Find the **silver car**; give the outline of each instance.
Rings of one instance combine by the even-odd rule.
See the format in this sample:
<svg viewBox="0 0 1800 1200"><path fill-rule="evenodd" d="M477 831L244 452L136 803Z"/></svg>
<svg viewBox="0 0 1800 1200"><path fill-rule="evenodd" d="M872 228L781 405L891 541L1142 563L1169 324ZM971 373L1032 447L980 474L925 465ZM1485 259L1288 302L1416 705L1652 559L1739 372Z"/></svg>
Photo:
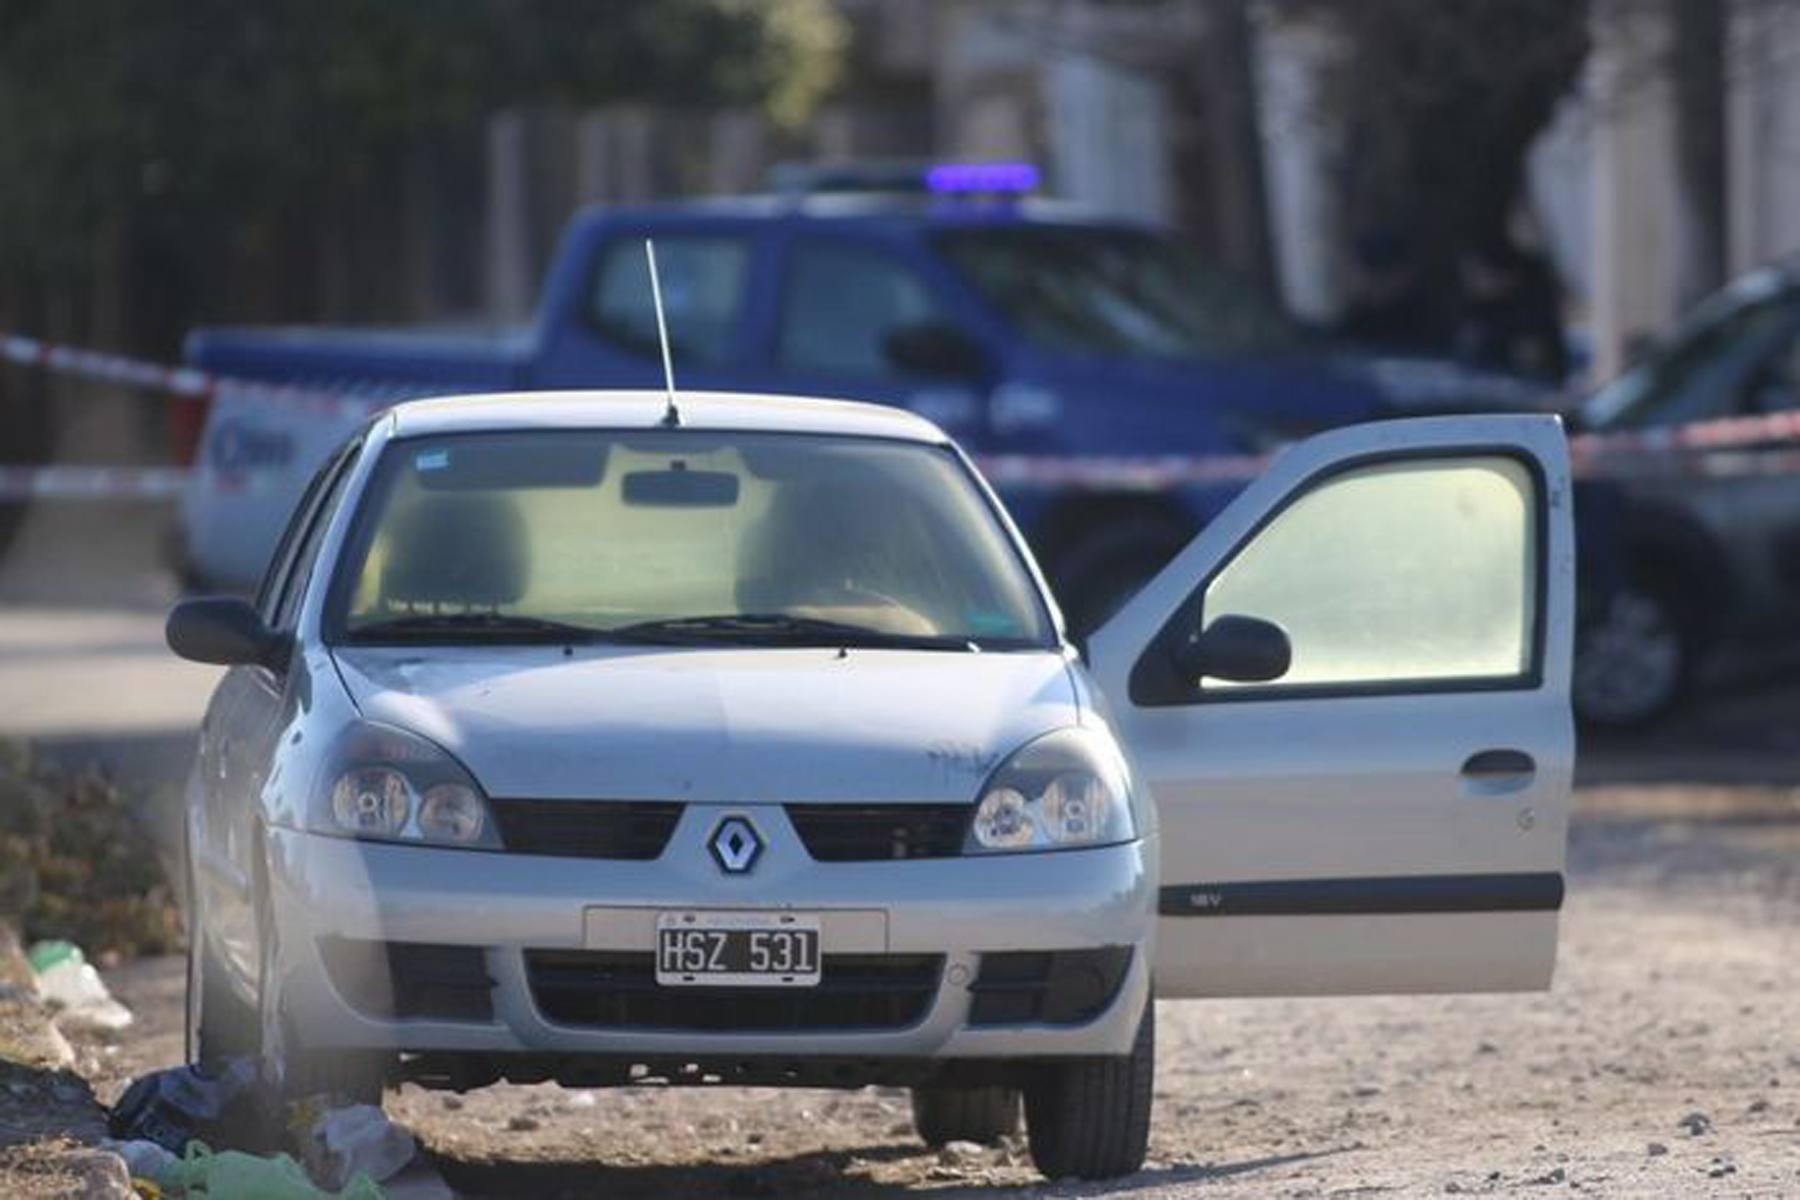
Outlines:
<svg viewBox="0 0 1800 1200"><path fill-rule="evenodd" d="M1293 447L1084 646L1073 646L1025 545L968 460L929 422L890 407L729 395L588 393L419 400L381 414L324 466L297 509L256 600L190 599L170 615L169 644L187 658L231 665L207 712L188 795L191 1057L258 1056L270 1087L374 1098L394 1080L455 1089L512 1081L911 1087L922 1138L993 1140L1025 1119L1033 1159L1047 1176L1112 1177L1143 1162L1152 1104L1153 998L1545 988L1553 971L1573 749L1568 703L1573 562L1564 438L1552 417L1427 418L1336 430Z"/></svg>

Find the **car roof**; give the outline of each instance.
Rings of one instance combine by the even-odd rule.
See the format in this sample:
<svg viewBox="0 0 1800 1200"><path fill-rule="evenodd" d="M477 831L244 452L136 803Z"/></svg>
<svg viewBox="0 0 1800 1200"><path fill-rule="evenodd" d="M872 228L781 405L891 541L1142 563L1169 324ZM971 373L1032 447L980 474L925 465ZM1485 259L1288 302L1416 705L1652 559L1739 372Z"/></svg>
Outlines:
<svg viewBox="0 0 1800 1200"><path fill-rule="evenodd" d="M906 194L872 193L832 193L811 195L758 194L703 197L647 204L596 206L583 211L584 220L638 223L699 218L760 224L775 221L848 225L863 224L897 229L1055 226L1103 229L1155 229L1152 223L1076 202L1035 197L997 202L946 199Z"/></svg>
<svg viewBox="0 0 1800 1200"><path fill-rule="evenodd" d="M668 405L665 391L635 389L491 393L438 397L401 402L389 410L390 436L402 438L446 433L485 432L550 428L639 429L661 427ZM740 431L766 431L875 437L941 444L950 440L935 424L911 412L888 405L809 397L677 390L681 428Z"/></svg>

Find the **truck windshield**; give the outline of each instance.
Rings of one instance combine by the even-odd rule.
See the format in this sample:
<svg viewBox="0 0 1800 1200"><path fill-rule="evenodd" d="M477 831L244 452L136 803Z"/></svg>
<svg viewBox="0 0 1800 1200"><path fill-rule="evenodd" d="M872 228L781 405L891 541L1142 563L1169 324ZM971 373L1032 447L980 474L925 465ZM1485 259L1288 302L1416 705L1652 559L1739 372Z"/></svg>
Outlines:
<svg viewBox="0 0 1800 1200"><path fill-rule="evenodd" d="M562 640L858 645L964 650L1052 647L1055 639L1036 585L990 504L959 459L942 447L865 438L692 430L638 431L532 430L396 440L383 451L339 564L326 625L335 640L383 643Z"/></svg>
<svg viewBox="0 0 1800 1200"><path fill-rule="evenodd" d="M1269 296L1174 238L1135 229L1042 225L958 230L936 234L935 244L954 269L1027 338L1056 350L1181 359L1219 354L1268 354L1292 350L1300 341L1297 330Z"/></svg>

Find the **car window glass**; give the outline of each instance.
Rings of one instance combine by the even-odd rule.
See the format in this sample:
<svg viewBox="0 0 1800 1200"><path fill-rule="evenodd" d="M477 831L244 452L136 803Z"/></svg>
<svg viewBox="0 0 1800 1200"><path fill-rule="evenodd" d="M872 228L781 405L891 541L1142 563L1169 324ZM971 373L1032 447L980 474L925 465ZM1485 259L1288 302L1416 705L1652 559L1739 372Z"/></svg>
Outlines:
<svg viewBox="0 0 1800 1200"><path fill-rule="evenodd" d="M275 619L277 602L282 592L296 548L322 488L340 461L338 454L332 454L320 465L308 482L290 515L281 537L277 544L257 590L255 605L266 623Z"/></svg>
<svg viewBox="0 0 1800 1200"><path fill-rule="evenodd" d="M659 279L673 357L677 364L715 364L729 361L742 306L749 247L743 238L723 235L657 236L655 243ZM602 250L589 301L592 325L603 337L621 348L650 358L661 355L644 243L635 237L611 240Z"/></svg>
<svg viewBox="0 0 1800 1200"><path fill-rule="evenodd" d="M272 628L284 630L292 628L300 602L305 593L322 540L345 490L356 448L352 447L333 458L333 470L309 521L304 538L299 545L281 590L280 600L273 617Z"/></svg>
<svg viewBox="0 0 1800 1200"><path fill-rule="evenodd" d="M1219 571L1204 591L1203 619L1234 613L1274 621L1288 633L1293 655L1289 672L1263 689L1326 685L1393 685L1411 681L1501 679L1525 675L1533 661L1537 578L1534 476L1516 459L1495 456L1380 464L1329 477L1286 506ZM1239 686L1208 678L1201 683L1206 691Z"/></svg>
<svg viewBox="0 0 1800 1200"><path fill-rule="evenodd" d="M1742 301L1725 292L1701 304L1660 344L1582 404L1583 421L1595 430L1661 426L1726 414L1717 410L1720 399L1730 400L1732 386L1741 378L1744 354L1756 352L1762 340L1790 321L1791 297L1785 292L1770 292Z"/></svg>
<svg viewBox="0 0 1800 1200"><path fill-rule="evenodd" d="M897 373L885 350L888 337L897 331L947 319L928 287L911 266L886 252L842 242L815 241L799 243L790 257L783 294L777 350L777 363L788 369L835 374L873 376Z"/></svg>
<svg viewBox="0 0 1800 1200"><path fill-rule="evenodd" d="M1742 411L1752 414L1767 414L1800 408L1800 335L1789 338L1775 348L1752 375L1741 398Z"/></svg>
<svg viewBox="0 0 1800 1200"><path fill-rule="evenodd" d="M1296 349L1300 335L1270 295L1178 240L1145 230L1022 225L1004 229L954 230L938 234L933 241L953 268L1029 340L1062 351L1174 358L1223 353L1276 353Z"/></svg>
<svg viewBox="0 0 1800 1200"><path fill-rule="evenodd" d="M857 438L687 431L621 434L549 430L408 440L385 451L345 564L344 625L349 633L396 619L476 613L552 620L601 632L640 622L775 613L841 623L889 634L1045 645L1053 635L1035 587L993 510L956 457L941 448ZM583 474L573 460L585 449L592 469Z"/></svg>

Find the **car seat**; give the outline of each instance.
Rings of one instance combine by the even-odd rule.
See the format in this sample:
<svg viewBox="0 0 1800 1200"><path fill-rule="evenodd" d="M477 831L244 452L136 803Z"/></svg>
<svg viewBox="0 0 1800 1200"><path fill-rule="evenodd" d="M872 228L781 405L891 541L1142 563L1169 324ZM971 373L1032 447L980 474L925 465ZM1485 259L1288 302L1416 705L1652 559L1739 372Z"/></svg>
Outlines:
<svg viewBox="0 0 1800 1200"><path fill-rule="evenodd" d="M528 530L513 498L497 493L424 494L417 498L395 521L381 578L380 605L388 611L462 611L489 609L516 602L525 592L528 579Z"/></svg>

